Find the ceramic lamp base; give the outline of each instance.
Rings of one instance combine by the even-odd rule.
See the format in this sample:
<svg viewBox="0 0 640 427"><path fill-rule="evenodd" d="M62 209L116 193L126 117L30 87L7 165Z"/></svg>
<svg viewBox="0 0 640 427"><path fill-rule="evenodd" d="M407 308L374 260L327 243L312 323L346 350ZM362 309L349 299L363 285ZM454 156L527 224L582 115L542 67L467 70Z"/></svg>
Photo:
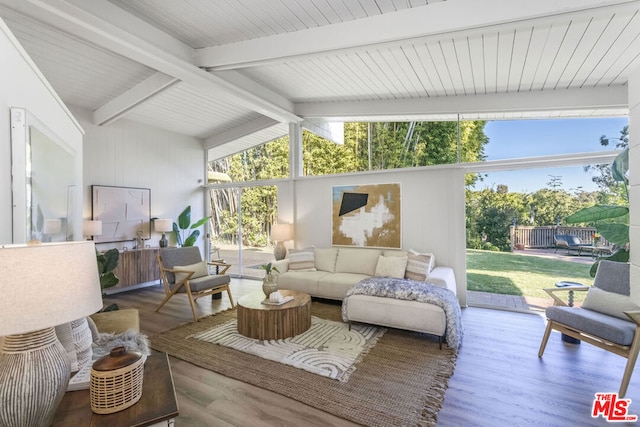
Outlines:
<svg viewBox="0 0 640 427"><path fill-rule="evenodd" d="M282 241L278 241L274 249L274 256L276 260L280 260L285 259L287 250Z"/></svg>
<svg viewBox="0 0 640 427"><path fill-rule="evenodd" d="M164 232L163 231L162 237L159 242L159 246L163 248L168 246L168 240L166 237Z"/></svg>
<svg viewBox="0 0 640 427"><path fill-rule="evenodd" d="M0 353L0 400L3 404L3 409L0 413L0 425L15 426L51 426L55 412L65 393L70 377L70 364L62 345L58 340L53 327L26 334L5 336Z"/></svg>

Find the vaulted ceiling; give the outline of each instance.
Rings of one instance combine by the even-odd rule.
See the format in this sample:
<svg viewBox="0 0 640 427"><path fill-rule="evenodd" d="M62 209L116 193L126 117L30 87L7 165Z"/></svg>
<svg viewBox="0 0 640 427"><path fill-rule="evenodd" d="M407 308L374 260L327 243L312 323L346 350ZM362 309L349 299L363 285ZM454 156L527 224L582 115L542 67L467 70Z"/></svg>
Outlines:
<svg viewBox="0 0 640 427"><path fill-rule="evenodd" d="M611 116L628 114L626 81L631 70L640 65L640 1L604 0L263 0L0 0L0 15L66 104L92 111L94 123L105 126L121 117L203 139L206 148L217 148L216 155L226 155L286 132L290 122L333 120L450 120L458 117L492 119L530 117Z"/></svg>

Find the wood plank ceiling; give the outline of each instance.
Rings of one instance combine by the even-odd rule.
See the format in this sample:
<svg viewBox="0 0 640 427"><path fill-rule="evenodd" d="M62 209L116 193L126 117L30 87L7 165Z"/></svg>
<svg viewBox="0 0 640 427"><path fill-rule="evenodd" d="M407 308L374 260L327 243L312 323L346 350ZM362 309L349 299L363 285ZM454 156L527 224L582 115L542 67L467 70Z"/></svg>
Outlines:
<svg viewBox="0 0 640 427"><path fill-rule="evenodd" d="M504 0L234 0L177 2L173 0L0 0L0 15L66 103L93 112L96 124L105 125L121 117L203 139L207 148L230 144L216 153L224 156L261 140L255 133L265 132L265 138L287 130L287 123L306 119L347 120L437 120L488 118L610 116L627 114L626 85L629 73L640 64L640 1L610 0L539 0L535 2Z"/></svg>

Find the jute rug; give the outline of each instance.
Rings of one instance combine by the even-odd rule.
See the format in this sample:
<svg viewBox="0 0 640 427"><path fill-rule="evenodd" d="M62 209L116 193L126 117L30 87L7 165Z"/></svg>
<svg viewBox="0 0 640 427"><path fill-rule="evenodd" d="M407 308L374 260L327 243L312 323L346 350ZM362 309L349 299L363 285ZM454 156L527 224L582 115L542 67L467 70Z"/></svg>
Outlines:
<svg viewBox="0 0 640 427"><path fill-rule="evenodd" d="M293 337L281 340L259 340L248 338L237 332L237 320L232 320L188 337L199 340L228 347L266 359L288 365L339 381L346 382L356 368L356 364L375 344L387 329L363 324L358 324L349 329L345 323L320 318L312 316L310 328L305 332Z"/></svg>
<svg viewBox="0 0 640 427"><path fill-rule="evenodd" d="M186 338L236 318L236 310L229 310L150 337L152 348L218 373L275 392L351 421L370 426L407 426L412 425L435 426L438 412L441 406L449 379L455 367L456 353L445 346L440 351L436 337L411 332L389 329L359 363L347 382L338 381L212 343ZM340 321L340 306L314 301L312 305L312 315L326 319Z"/></svg>

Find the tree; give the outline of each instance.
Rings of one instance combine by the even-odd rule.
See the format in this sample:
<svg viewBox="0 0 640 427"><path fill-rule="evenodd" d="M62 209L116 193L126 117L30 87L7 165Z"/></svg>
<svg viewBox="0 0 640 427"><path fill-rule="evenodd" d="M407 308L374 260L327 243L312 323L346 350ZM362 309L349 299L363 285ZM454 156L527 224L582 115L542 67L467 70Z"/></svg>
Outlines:
<svg viewBox="0 0 640 427"><path fill-rule="evenodd" d="M303 174L308 176L334 174L371 170L400 168L457 163L459 158L464 162L484 160L484 147L489 141L483 131L485 121L466 121L459 124L455 122L400 122L378 123L344 123L345 136L344 144L336 144L307 131L303 131ZM225 172L236 182L281 178L289 176L288 137L283 137L210 164L211 171ZM244 187L242 191L242 223L244 244L263 245L267 243L270 226L277 218L276 204L277 191L275 187ZM238 229L237 219L238 193L234 188L211 191L211 210L212 214L211 229L214 236L224 236L229 239L234 239ZM477 180L477 175L467 175L467 184ZM458 147L458 126L460 130L460 147Z"/></svg>
<svg viewBox="0 0 640 427"><path fill-rule="evenodd" d="M592 181L602 190L601 204L614 203L621 203L623 199L622 189L619 182L613 178L610 164L604 164L602 165L588 165L584 167L584 171L592 174ZM628 145L629 140L628 133L628 126L624 126L620 133L620 137L615 138L611 137L601 136L599 141L601 146L607 147L615 141L615 149L625 149Z"/></svg>

